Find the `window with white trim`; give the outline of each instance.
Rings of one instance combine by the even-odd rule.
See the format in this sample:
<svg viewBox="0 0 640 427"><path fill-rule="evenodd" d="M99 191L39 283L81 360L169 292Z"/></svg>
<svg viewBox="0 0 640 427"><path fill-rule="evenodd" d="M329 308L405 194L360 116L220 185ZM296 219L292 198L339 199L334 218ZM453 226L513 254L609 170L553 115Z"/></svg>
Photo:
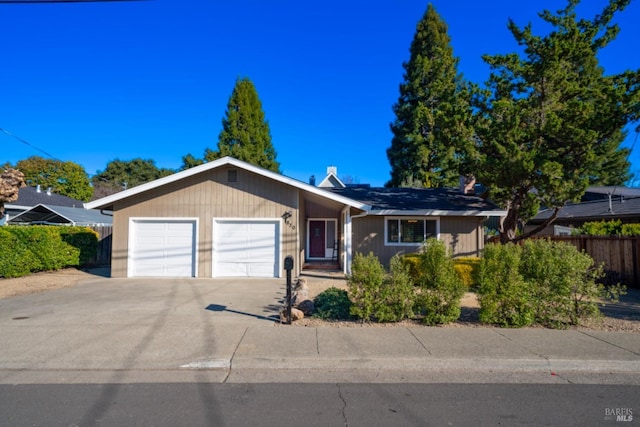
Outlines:
<svg viewBox="0 0 640 427"><path fill-rule="evenodd" d="M421 244L430 237L437 237L437 219L430 219L405 217L403 218L386 218L385 225L385 245L417 245Z"/></svg>

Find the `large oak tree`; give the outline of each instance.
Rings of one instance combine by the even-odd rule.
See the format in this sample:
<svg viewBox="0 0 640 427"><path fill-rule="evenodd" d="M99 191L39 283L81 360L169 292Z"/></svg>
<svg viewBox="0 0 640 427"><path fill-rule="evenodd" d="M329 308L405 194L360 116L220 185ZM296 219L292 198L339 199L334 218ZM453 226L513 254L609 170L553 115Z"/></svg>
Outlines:
<svg viewBox="0 0 640 427"><path fill-rule="evenodd" d="M575 10L580 0L569 0L565 8L554 13L545 9L539 17L553 28L544 35L535 35L530 24L520 29L512 20L507 26L524 52L483 57L492 69L486 90L476 98L476 118L477 152L473 164L479 181L488 187L490 198L508 210L500 229L501 242L518 240L536 232L552 222L566 202L578 201L590 184L621 185L629 178L628 149L621 147L627 125L638 120L640 109L640 71L636 70L607 75L598 62L597 53L615 38L619 30L612 22L614 15L626 7L631 0L611 0L601 13L590 20L578 17ZM552 208L555 213L547 222L526 235L518 233L519 226L534 215L540 207Z"/></svg>
<svg viewBox="0 0 640 427"><path fill-rule="evenodd" d="M25 181L28 185L33 186L40 185L44 188L50 188L57 193L68 197L83 201L89 201L93 192L88 175L83 166L70 161L63 161L55 159L47 159L37 156L32 156L26 159L16 162L16 169L20 170L24 175Z"/></svg>

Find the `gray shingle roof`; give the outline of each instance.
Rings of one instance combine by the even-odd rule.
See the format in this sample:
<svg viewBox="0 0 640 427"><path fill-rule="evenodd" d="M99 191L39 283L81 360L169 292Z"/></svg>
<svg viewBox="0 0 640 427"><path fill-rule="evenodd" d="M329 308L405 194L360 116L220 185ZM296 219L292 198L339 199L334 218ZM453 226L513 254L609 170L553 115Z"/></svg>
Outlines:
<svg viewBox="0 0 640 427"><path fill-rule="evenodd" d="M571 204L567 205L561 209L555 222L560 223L573 220L586 221L590 221L611 220L619 218L632 218L636 217L640 220L640 197L632 198L621 198L618 196L612 198L611 206L612 210L609 210L609 199L584 202L577 204ZM553 209L546 209L539 212L529 223L535 224L542 222L553 214Z"/></svg>
<svg viewBox="0 0 640 427"><path fill-rule="evenodd" d="M38 192L36 187L24 187L19 190L18 200L10 204L15 205L29 207L33 207L39 204L45 204L51 206L63 206L81 208L83 207L83 202L72 198L54 193L47 194L46 188Z"/></svg>
<svg viewBox="0 0 640 427"><path fill-rule="evenodd" d="M457 189L427 189L405 188L382 188L349 187L331 189L332 192L373 206L369 214L405 214L420 213L426 215L439 215L443 214L456 215L489 215L493 213L500 216L501 209L481 198L476 196L464 195Z"/></svg>

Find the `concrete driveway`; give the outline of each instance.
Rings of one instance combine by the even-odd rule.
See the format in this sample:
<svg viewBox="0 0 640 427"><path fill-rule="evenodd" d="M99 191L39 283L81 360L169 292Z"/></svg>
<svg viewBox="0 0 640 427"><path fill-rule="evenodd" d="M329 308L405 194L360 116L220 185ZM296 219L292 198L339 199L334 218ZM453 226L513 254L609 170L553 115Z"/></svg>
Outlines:
<svg viewBox="0 0 640 427"><path fill-rule="evenodd" d="M74 287L0 300L0 382L11 382L12 373L22 371L56 371L63 375L65 371L100 370L128 370L147 371L170 369L208 367L226 367L249 325L274 325L286 294L285 279L118 279L96 278L85 281Z"/></svg>

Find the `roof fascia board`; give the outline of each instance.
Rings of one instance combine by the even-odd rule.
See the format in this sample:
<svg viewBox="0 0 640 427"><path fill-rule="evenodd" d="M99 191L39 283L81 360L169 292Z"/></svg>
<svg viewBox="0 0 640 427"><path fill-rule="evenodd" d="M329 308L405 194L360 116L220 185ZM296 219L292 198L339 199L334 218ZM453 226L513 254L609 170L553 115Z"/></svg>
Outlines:
<svg viewBox="0 0 640 427"><path fill-rule="evenodd" d="M332 178L336 180L340 187L338 188L346 188L346 186L335 174L331 173L329 173L318 186L319 187L325 187L336 188L330 183L330 179ZM325 185L328 183L330 185Z"/></svg>
<svg viewBox="0 0 640 427"><path fill-rule="evenodd" d="M387 209L385 210L374 210L369 212L369 215L376 216L393 216L391 215L400 216L476 216L480 217L489 216L498 216L502 217L507 215L507 211L501 210L480 211L476 210L455 211L439 210L399 210Z"/></svg>
<svg viewBox="0 0 640 427"><path fill-rule="evenodd" d="M250 164L227 156L174 174L135 187L88 203L84 203L84 209L93 209L107 206L115 202L195 175L226 165L232 165L275 180L312 193L362 210L369 210L370 206L346 197L337 195L302 182L285 176Z"/></svg>

